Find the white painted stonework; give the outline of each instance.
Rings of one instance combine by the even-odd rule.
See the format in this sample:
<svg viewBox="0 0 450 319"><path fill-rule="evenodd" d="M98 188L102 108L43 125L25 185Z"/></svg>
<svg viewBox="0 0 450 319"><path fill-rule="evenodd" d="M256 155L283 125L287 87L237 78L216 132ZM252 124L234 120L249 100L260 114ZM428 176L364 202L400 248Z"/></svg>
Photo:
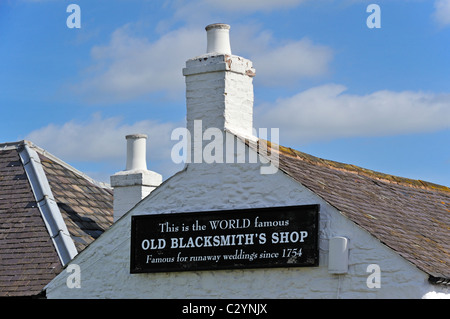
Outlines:
<svg viewBox="0 0 450 319"><path fill-rule="evenodd" d="M183 73L186 82L187 130L193 134L194 130L193 125L195 120L202 120L203 131L209 128L228 129L245 137L252 137L253 119L253 86L252 82L255 71L250 60L238 56L222 54L206 54L187 61Z"/></svg>
<svg viewBox="0 0 450 319"><path fill-rule="evenodd" d="M447 291L440 287L428 283L428 276L350 221L312 192L280 171L272 175L260 175L260 164L189 164L180 172L168 179L70 262L80 266L80 288L68 288L67 281L71 273L64 271L48 284L46 291L48 298L416 298L446 296ZM295 205L320 204L319 241L319 267L299 268L279 268L135 274L130 274L130 227L132 215L184 212ZM329 239L340 235L348 239L348 273L339 275L328 272L328 257ZM370 264L378 264L380 271L380 288L369 288L367 282L371 274L366 271Z"/></svg>
<svg viewBox="0 0 450 319"><path fill-rule="evenodd" d="M190 163L181 171L164 182L123 216L108 230L72 260L71 265L79 265L79 274L75 274L64 271L46 286L47 298L414 298L447 296L449 292L440 286L431 285L426 274L381 243L370 234L356 225L311 191L279 170L272 174L261 174L262 163L238 163L239 154L232 152L231 157L234 161L222 163ZM241 269L233 270L130 274L130 251L131 215L210 211L309 204L320 204L319 227L319 267ZM201 135L207 128L216 128L230 136L230 131L245 137L252 136L253 118L253 88L252 79L255 73L250 60L220 52L211 53L188 60L183 71L186 79L187 128L193 135L195 121L202 120ZM328 260L330 239L343 236L347 241L331 245L341 250L334 252L330 270ZM72 276L79 276L79 289L67 284ZM245 145L246 152L254 152ZM239 152L241 148L236 146L235 150Z"/></svg>
<svg viewBox="0 0 450 319"><path fill-rule="evenodd" d="M147 170L146 155L146 144L147 136L144 134L132 134L126 136L127 144L127 154L126 169L116 173L110 177L111 185L114 190L114 220L115 222L162 183L162 176L154 171Z"/></svg>

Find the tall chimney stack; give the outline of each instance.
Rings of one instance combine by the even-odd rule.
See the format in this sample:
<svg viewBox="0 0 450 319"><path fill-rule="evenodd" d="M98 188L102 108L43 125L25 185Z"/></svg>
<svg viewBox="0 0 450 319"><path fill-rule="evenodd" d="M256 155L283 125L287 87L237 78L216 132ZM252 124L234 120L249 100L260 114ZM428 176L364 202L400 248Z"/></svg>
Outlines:
<svg viewBox="0 0 450 319"><path fill-rule="evenodd" d="M229 30L231 26L221 23L217 23L206 26L207 38L207 53L188 60L183 71L186 83L187 128L193 137L194 131L194 120L197 124L201 119L202 133L209 128L217 128L223 131L227 130L246 138L253 138L253 86L252 82L255 72L250 60L231 54Z"/></svg>
<svg viewBox="0 0 450 319"><path fill-rule="evenodd" d="M146 157L146 145L147 135L143 134L132 134L126 136L127 144L127 153L126 170L118 172L110 177L111 185L114 190L114 222L116 221L132 208L140 201L149 194L162 183L162 176L155 172L147 170Z"/></svg>

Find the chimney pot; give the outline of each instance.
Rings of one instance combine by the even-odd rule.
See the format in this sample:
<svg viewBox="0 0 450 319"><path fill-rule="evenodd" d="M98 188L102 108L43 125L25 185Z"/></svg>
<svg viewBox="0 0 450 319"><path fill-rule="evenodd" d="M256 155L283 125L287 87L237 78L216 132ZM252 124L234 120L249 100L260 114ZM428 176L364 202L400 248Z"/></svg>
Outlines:
<svg viewBox="0 0 450 319"><path fill-rule="evenodd" d="M132 170L147 170L146 157L146 143L147 135L143 134L132 134L126 136L127 144L127 156L126 169L127 171Z"/></svg>
<svg viewBox="0 0 450 319"><path fill-rule="evenodd" d="M205 29L207 32L207 54L213 53L226 54L231 55L230 39L229 36L230 25L222 23L214 23L216 24L211 24L205 27Z"/></svg>

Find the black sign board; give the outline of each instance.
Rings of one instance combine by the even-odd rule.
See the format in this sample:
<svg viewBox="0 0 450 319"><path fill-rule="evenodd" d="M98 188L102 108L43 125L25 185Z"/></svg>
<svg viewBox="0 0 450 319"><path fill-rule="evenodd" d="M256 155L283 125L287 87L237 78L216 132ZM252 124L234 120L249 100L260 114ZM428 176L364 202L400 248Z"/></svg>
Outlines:
<svg viewBox="0 0 450 319"><path fill-rule="evenodd" d="M318 266L318 225L319 205L295 206L262 208L222 211L144 215L132 216L131 235L131 252L130 269L131 273L180 271L246 268L279 267L304 267Z"/></svg>

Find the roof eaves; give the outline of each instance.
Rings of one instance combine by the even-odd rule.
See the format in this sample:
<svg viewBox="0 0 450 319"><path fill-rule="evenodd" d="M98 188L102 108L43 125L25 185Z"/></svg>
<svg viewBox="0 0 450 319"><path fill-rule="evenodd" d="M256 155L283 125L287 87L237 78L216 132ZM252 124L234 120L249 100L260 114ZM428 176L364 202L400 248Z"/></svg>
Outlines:
<svg viewBox="0 0 450 319"><path fill-rule="evenodd" d="M438 285L443 285L449 287L450 287L450 278L441 277L437 277L430 275L428 280L431 284Z"/></svg>
<svg viewBox="0 0 450 319"><path fill-rule="evenodd" d="M39 209L62 264L65 265L76 256L77 252L75 245L70 235L66 225L53 195L49 184L38 155L35 150L30 147L26 142L19 146L19 154L32 189Z"/></svg>

